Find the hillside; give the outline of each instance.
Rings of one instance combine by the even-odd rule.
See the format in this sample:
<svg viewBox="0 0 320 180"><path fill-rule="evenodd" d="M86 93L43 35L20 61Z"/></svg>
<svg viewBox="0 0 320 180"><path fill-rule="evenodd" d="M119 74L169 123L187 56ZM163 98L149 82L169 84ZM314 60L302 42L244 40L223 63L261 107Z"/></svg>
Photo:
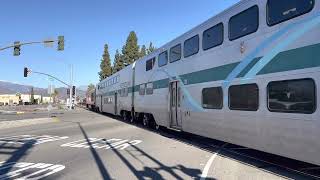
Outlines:
<svg viewBox="0 0 320 180"><path fill-rule="evenodd" d="M32 86L27 85L23 85L9 82L1 81L0 82L0 94L13 94L18 93L25 94L29 94ZM61 87L59 88L55 88L58 90L59 98L65 99L66 97L67 99L67 88ZM48 97L47 88L40 88L34 87L34 90L35 94L40 94ZM84 98L85 96L85 91L81 90L82 89L77 89L77 96L81 97L79 98Z"/></svg>

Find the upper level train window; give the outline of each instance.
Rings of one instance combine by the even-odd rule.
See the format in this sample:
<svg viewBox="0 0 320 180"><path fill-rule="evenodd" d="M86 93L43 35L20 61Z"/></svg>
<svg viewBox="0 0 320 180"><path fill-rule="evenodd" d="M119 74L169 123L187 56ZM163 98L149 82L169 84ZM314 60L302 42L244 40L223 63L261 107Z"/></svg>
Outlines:
<svg viewBox="0 0 320 180"><path fill-rule="evenodd" d="M169 52L166 51L162 52L160 55L159 53L158 60L158 66L160 67L166 65L168 61L168 53Z"/></svg>
<svg viewBox="0 0 320 180"><path fill-rule="evenodd" d="M184 57L186 58L193 55L198 53L199 49L199 35L196 35L189 39L184 42Z"/></svg>
<svg viewBox="0 0 320 180"><path fill-rule="evenodd" d="M202 46L203 50L207 50L220 45L223 43L223 24L221 23L219 24L214 26L210 28L205 31L204 31L203 35Z"/></svg>
<svg viewBox="0 0 320 180"><path fill-rule="evenodd" d="M180 60L181 58L181 44L179 44L175 46L170 49L170 62L174 62Z"/></svg>
<svg viewBox="0 0 320 180"><path fill-rule="evenodd" d="M270 111L276 112L299 113L312 114L316 109L316 90L314 81L311 79L301 79L299 80L292 80L272 82L268 83L268 107Z"/></svg>
<svg viewBox="0 0 320 180"><path fill-rule="evenodd" d="M153 58L146 61L146 71L148 71L152 69L154 65L155 61L155 58Z"/></svg>
<svg viewBox="0 0 320 180"><path fill-rule="evenodd" d="M257 5L254 6L230 18L229 23L229 38L231 41L242 37L255 32L258 30L259 22L259 9Z"/></svg>
<svg viewBox="0 0 320 180"><path fill-rule="evenodd" d="M246 84L244 85L238 85L230 86L229 91L229 108L232 110L255 111L259 110L258 109L259 103L259 90L257 85L255 84Z"/></svg>
<svg viewBox="0 0 320 180"><path fill-rule="evenodd" d="M315 1L313 0L268 0L267 5L267 22L269 26L272 26L277 24L288 20L304 14L309 12L313 9Z"/></svg>
<svg viewBox="0 0 320 180"><path fill-rule="evenodd" d="M222 109L223 105L223 92L221 87L214 87L210 88L204 88L202 91L202 104L203 108L208 109Z"/></svg>

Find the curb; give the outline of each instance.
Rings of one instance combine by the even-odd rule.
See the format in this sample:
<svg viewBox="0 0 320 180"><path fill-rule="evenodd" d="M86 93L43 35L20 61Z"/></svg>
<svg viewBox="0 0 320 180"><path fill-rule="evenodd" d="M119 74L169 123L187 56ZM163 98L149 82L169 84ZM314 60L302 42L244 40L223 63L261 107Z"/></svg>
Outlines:
<svg viewBox="0 0 320 180"><path fill-rule="evenodd" d="M7 115L11 115L9 114L14 115L18 115L26 113L22 111L0 111L0 114Z"/></svg>

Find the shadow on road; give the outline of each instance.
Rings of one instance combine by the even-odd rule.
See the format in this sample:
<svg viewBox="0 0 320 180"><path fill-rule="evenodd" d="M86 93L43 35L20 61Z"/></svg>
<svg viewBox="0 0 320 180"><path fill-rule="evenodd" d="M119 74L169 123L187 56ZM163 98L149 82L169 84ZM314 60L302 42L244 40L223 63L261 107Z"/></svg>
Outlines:
<svg viewBox="0 0 320 180"><path fill-rule="evenodd" d="M123 151L131 156L142 164L145 164L141 158L142 156L147 158L157 165L157 167L152 167L144 166L142 170L138 170L125 156L110 143L104 139L103 143L110 147L110 148L138 179L164 179L160 173L162 171L170 174L175 179L183 180L184 178L180 176L177 172L179 171L189 177L195 179L201 179L201 169L196 169L188 168L181 164L174 166L168 166L163 163L162 162L136 146L134 144L130 144L134 151L139 153L139 155L133 154L130 150ZM87 142L87 143L99 170L102 178L105 179L112 179L106 167L98 153L94 147L87 134L84 127L82 126L80 122L73 122L77 123L83 135ZM212 180L216 179L210 178L205 179Z"/></svg>
<svg viewBox="0 0 320 180"><path fill-rule="evenodd" d="M132 144L131 147L137 152L139 152L139 155L136 155L130 152L130 150L126 150L126 154L127 153L142 164L144 164L144 162L138 157L144 157L150 160L159 167L151 167L145 166L144 165L143 170L137 170L131 162L127 159L115 148L111 148L112 150L123 162L131 171L136 177L138 179L162 179L160 180L166 179L161 176L160 171L165 172L171 175L174 179L183 180L184 178L179 175L176 171L179 171L183 173L193 179L200 179L201 174L201 170L197 169L188 168L180 164L175 166L168 166L162 163L161 161L150 155L135 145ZM112 144L106 142L106 144L112 147ZM212 178L205 178L208 180L215 180Z"/></svg>
<svg viewBox="0 0 320 180"><path fill-rule="evenodd" d="M301 171L301 169L307 169L311 167L310 169L317 166L307 163L260 151L248 148L233 144L227 144L225 148L223 146L226 142L221 141L200 136L184 132L177 132L167 129L162 129L161 131L157 131L153 129L146 128L140 124L135 123L135 124L125 121L116 116L110 114L102 113L109 117L127 124L135 126L152 132L157 133L168 138L190 145L203 150L214 153L219 150L219 155L223 157L231 159L242 164L263 170L281 177L292 179L303 179L316 178L320 177L320 171L313 172L310 174L306 171ZM182 166L172 167L167 167L160 165L166 170L167 168L172 169L168 172L170 173L173 169L177 168L184 172L188 172L193 171L187 169ZM145 168L144 174L155 175L154 177L156 178L159 176L152 172L157 172L158 169ZM142 154L151 159L158 164L156 160L140 151ZM138 148L134 146L132 147Z"/></svg>
<svg viewBox="0 0 320 180"><path fill-rule="evenodd" d="M101 175L103 179L109 179L107 180L111 179L111 178L104 164L99 155L95 149L92 145L91 141L90 141L88 136L81 124L82 123L78 122L77 123L81 131L89 146L89 148L92 154L97 165Z"/></svg>
<svg viewBox="0 0 320 180"><path fill-rule="evenodd" d="M9 140L1 140L2 144L0 146L0 154L11 155L5 162L1 162L0 169L0 178L3 179L11 179L5 174L9 173L14 166L14 164L20 160L24 157L28 155L30 151L33 148L34 144L38 141L31 139L32 140L21 141L23 142L16 141L14 144L12 140L8 139Z"/></svg>

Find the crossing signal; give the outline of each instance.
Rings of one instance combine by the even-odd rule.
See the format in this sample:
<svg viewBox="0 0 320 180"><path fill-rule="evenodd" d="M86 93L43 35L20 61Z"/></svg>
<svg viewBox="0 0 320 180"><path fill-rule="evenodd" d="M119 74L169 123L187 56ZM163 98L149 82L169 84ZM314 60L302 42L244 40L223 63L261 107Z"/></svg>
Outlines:
<svg viewBox="0 0 320 180"><path fill-rule="evenodd" d="M63 51L64 49L64 36L58 36L58 51Z"/></svg>
<svg viewBox="0 0 320 180"><path fill-rule="evenodd" d="M31 71L32 70L29 70L26 66L24 69L24 77L27 77L28 75Z"/></svg>
<svg viewBox="0 0 320 180"><path fill-rule="evenodd" d="M14 50L13 55L15 56L19 56L20 54L20 50L21 44L20 46L20 41L16 41L15 43L14 41Z"/></svg>
<svg viewBox="0 0 320 180"><path fill-rule="evenodd" d="M75 97L76 91L76 87L74 86L72 86L72 97Z"/></svg>

